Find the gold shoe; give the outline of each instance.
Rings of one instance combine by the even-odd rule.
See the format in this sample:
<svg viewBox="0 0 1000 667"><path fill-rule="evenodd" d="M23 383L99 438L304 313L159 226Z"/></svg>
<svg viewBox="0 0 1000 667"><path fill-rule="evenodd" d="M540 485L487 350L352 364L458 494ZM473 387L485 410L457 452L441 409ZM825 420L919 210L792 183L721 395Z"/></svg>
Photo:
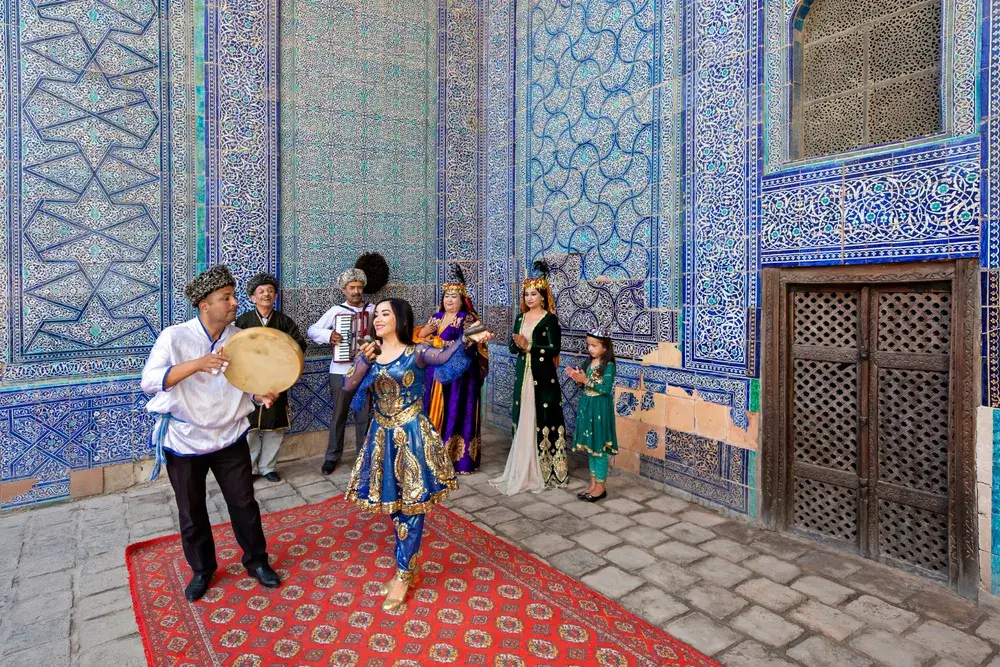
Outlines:
<svg viewBox="0 0 1000 667"><path fill-rule="evenodd" d="M397 598L389 597L389 591L386 591L386 597L382 606L383 611L391 612L403 606L410 589L410 585L408 584L401 597ZM407 578L403 576L403 573L399 573L389 582L399 581L407 583Z"/></svg>
<svg viewBox="0 0 1000 667"><path fill-rule="evenodd" d="M384 612L391 612L401 607L405 604L406 599L409 589L408 587L400 598L392 598L387 596L383 603L382 608Z"/></svg>
<svg viewBox="0 0 1000 667"><path fill-rule="evenodd" d="M409 579L411 588L414 587L417 582L420 570L420 566L419 563L414 565L414 567L407 576ZM383 583L380 588L380 594L384 596L388 596L393 582L396 577L402 575L402 572L399 572L387 582Z"/></svg>

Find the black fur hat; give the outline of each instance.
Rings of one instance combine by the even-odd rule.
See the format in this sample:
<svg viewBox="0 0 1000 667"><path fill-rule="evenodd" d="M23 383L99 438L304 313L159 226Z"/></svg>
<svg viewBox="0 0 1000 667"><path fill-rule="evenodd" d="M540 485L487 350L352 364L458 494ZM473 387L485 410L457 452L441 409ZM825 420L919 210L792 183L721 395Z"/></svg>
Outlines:
<svg viewBox="0 0 1000 667"><path fill-rule="evenodd" d="M236 282L230 270L224 265L217 265L201 273L186 285L184 293L195 308L213 292L228 286L235 288Z"/></svg>
<svg viewBox="0 0 1000 667"><path fill-rule="evenodd" d="M379 291L388 283L389 277L389 267L387 262L383 256L376 252L368 252L360 256L356 262L355 267L363 272L367 280L364 289L364 293L369 294L373 294Z"/></svg>

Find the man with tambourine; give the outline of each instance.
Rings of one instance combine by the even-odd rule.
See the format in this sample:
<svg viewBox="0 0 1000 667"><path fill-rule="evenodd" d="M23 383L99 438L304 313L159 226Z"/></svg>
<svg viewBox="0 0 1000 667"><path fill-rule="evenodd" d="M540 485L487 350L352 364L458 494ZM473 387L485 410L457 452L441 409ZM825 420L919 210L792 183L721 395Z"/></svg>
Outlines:
<svg viewBox="0 0 1000 667"><path fill-rule="evenodd" d="M192 320L162 330L142 371L141 388L152 397L145 408L157 418L153 431L155 458L152 479L156 479L164 464L177 502L183 552L194 574L185 589L185 597L192 602L204 595L218 566L207 504L206 478L210 469L217 481L228 506L234 536L243 551L242 563L249 575L267 587L277 587L281 579L269 564L259 506L254 497L250 454L246 435L250 425L247 417L258 404L269 408L279 396L276 390L256 390L252 393L236 387L226 376L231 360L223 351L241 331L233 325L238 310L234 278L226 266L216 266L195 277L184 289L197 314Z"/></svg>

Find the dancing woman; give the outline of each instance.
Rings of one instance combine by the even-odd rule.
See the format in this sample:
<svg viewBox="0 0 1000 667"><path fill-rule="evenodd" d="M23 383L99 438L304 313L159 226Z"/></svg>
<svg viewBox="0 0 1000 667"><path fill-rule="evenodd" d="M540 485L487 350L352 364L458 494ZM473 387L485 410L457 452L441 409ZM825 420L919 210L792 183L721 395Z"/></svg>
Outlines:
<svg viewBox="0 0 1000 667"><path fill-rule="evenodd" d="M427 369L424 402L426 412L431 422L440 434L457 474L472 474L479 468L481 439L480 422L480 403L481 389L488 370L488 349L485 343L465 348L471 362L469 369L459 378L446 386L436 379L434 367ZM465 330L479 323L479 318L474 306L466 291L466 282L461 268L456 264L453 269L454 279L443 284L440 308L417 334L417 339L423 339L440 349L448 343L462 338Z"/></svg>
<svg viewBox="0 0 1000 667"><path fill-rule="evenodd" d="M404 604L408 590L414 585L418 571L417 557L421 540L425 514L457 486L454 469L439 435L423 413L425 368L436 365L437 380L445 384L461 376L471 363L464 351L465 344L488 342L492 335L484 330L467 340L453 342L443 349L413 344L413 314L409 303L400 299L390 299L377 304L372 329L378 341L365 343L345 379L346 391L356 391L354 402L359 405L364 402L368 389L372 390L373 422L350 477L346 498L367 509L391 515L395 532L397 573L383 588L385 611L393 611Z"/></svg>
<svg viewBox="0 0 1000 667"><path fill-rule="evenodd" d="M565 485L568 478L568 466L561 389L557 375L558 357L561 346L561 332L548 279L548 265L538 260L533 267L539 276L525 280L522 285L521 312L515 321L510 351L517 355L514 397L512 409L513 441L502 477L489 481L504 494L512 495L524 489L534 492Z"/></svg>

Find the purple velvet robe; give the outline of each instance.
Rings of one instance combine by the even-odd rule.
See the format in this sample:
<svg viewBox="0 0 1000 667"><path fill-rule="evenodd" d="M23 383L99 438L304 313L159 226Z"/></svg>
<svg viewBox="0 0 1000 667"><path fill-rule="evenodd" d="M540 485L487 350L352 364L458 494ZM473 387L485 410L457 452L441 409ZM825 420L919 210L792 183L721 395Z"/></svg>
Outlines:
<svg viewBox="0 0 1000 667"><path fill-rule="evenodd" d="M481 455L480 397L487 366L476 345L472 345L465 350L472 363L462 377L446 385L434 382L434 367L427 367L424 401L424 410L438 429L457 473L470 474L478 470ZM465 312L459 312L454 322L438 334L445 344L461 338L464 328L475 320L474 316L470 318ZM442 404L440 425L434 415L434 391L440 391ZM439 311L434 317L440 320L445 314Z"/></svg>

